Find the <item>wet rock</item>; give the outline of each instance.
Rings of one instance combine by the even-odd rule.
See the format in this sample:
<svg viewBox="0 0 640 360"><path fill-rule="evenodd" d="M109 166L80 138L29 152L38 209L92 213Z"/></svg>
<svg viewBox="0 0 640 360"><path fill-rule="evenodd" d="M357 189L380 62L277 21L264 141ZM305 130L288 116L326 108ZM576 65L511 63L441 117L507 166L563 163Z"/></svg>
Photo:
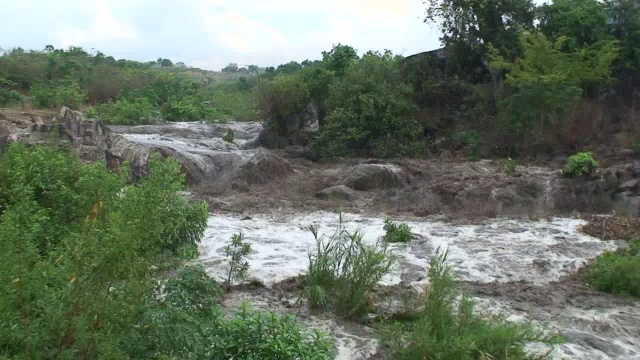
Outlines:
<svg viewBox="0 0 640 360"><path fill-rule="evenodd" d="M639 181L634 179L635 180L630 180L625 182L619 186L619 189L626 192L627 191L634 191L638 189Z"/></svg>
<svg viewBox="0 0 640 360"><path fill-rule="evenodd" d="M356 190L365 191L376 189L385 189L398 188L404 186L405 182L402 176L402 172L400 168L394 165L388 164L360 164L348 170L342 180L341 185L345 185Z"/></svg>
<svg viewBox="0 0 640 360"><path fill-rule="evenodd" d="M6 115L5 115L2 113L0 113L0 120L9 120Z"/></svg>
<svg viewBox="0 0 640 360"><path fill-rule="evenodd" d="M310 103L302 114L293 114L284 119L282 123L278 122L266 127L260 134L260 140L262 145L268 148L278 148L283 149L291 145L295 145L306 146L311 138L319 129L319 124L317 107Z"/></svg>
<svg viewBox="0 0 640 360"><path fill-rule="evenodd" d="M148 168L150 156L152 151L150 148L131 142L121 135L115 134L111 134L106 138L107 148L105 155L108 168L113 171L119 171L119 166L125 161L129 162L130 170L130 174L133 179L138 179L148 174Z"/></svg>
<svg viewBox="0 0 640 360"><path fill-rule="evenodd" d="M631 192L622 192L614 195L613 200L613 209L620 215L636 217L640 215L640 197Z"/></svg>
<svg viewBox="0 0 640 360"><path fill-rule="evenodd" d="M285 151L288 156L293 158L297 158L304 157L306 151L304 147L300 145L293 145L285 148Z"/></svg>
<svg viewBox="0 0 640 360"><path fill-rule="evenodd" d="M347 186L343 185L333 186L334 187L327 188L314 195L318 198L326 200L341 200L350 201L354 199L355 195L355 191Z"/></svg>
<svg viewBox="0 0 640 360"><path fill-rule="evenodd" d="M618 157L633 157L635 154L635 152L631 149L621 149L617 154Z"/></svg>
<svg viewBox="0 0 640 360"><path fill-rule="evenodd" d="M615 173L608 171L610 172L605 173L604 177L605 183L607 187L607 190L614 190L618 187L619 183L619 180Z"/></svg>
<svg viewBox="0 0 640 360"><path fill-rule="evenodd" d="M101 161L105 160L105 153L104 149L98 146L84 145L80 145L73 148L73 150L83 162L90 163Z"/></svg>
<svg viewBox="0 0 640 360"><path fill-rule="evenodd" d="M274 180L278 180L291 174L293 171L291 164L281 157L271 153L261 153L253 156L248 162L241 166L236 177L237 180L243 181L249 184L265 184Z"/></svg>

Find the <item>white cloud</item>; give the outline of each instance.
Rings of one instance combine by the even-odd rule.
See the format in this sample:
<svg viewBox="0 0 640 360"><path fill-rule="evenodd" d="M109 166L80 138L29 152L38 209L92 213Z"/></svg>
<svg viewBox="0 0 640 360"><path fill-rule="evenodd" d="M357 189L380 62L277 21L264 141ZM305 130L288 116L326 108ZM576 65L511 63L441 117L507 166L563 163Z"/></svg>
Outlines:
<svg viewBox="0 0 640 360"><path fill-rule="evenodd" d="M72 45L77 45L94 44L105 41L120 40L131 40L136 39L137 35L135 29L132 25L122 22L115 18L107 1L108 0L97 0L92 8L87 9L88 13L93 13L93 25L86 29L82 29L63 21L58 21L57 28L50 36L56 43L65 47Z"/></svg>

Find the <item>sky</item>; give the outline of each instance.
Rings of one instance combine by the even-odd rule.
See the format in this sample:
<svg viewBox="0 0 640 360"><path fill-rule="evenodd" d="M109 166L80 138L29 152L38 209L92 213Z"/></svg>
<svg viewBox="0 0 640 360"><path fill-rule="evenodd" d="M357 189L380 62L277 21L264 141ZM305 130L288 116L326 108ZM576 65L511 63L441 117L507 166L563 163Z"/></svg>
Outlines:
<svg viewBox="0 0 640 360"><path fill-rule="evenodd" d="M148 0L11 0L3 4L0 14L0 48L7 49L19 46L26 49L43 49L48 43L57 48L80 46L89 51L100 51L117 59L123 58L141 61L149 61L162 57L191 66L211 70L219 70L227 64L274 66L294 60L299 61L321 59L321 53L339 43L351 45L361 53L371 50L389 50L406 56L439 48L439 32L437 28L423 23L424 6L420 0Z"/></svg>

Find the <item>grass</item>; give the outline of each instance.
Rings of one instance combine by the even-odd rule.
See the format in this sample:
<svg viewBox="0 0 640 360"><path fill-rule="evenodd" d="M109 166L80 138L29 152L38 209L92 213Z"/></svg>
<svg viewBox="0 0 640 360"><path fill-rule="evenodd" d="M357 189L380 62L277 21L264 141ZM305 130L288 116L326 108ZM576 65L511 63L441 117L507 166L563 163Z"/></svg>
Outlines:
<svg viewBox="0 0 640 360"><path fill-rule="evenodd" d="M334 234L327 238L319 237L317 228L311 227L312 232L316 240L316 251L309 254L309 269L305 286L305 294L312 308L332 310L338 315L347 318L355 318L365 315L370 309L373 290L382 277L389 273L394 260L391 255L383 244L367 245L363 243L363 235L359 230L352 233L345 230L341 214L339 224Z"/></svg>
<svg viewBox="0 0 640 360"><path fill-rule="evenodd" d="M395 224L391 219L387 218L384 222L384 227L382 228L386 231L384 238L385 241L391 243L405 243L410 241L413 237L411 232L411 228L408 224L404 223L399 224Z"/></svg>
<svg viewBox="0 0 640 360"><path fill-rule="evenodd" d="M407 322L395 322L384 326L381 332L381 340L391 358L401 360L427 360L434 359L445 360L502 359L517 360L538 358L526 353L525 344L532 342L541 342L549 344L559 343L559 338L547 336L527 324L506 322L503 317L480 313L472 299L461 294L456 287L454 270L446 263L447 253L439 253L432 259L428 276L430 281L417 310L416 316L409 317Z"/></svg>
<svg viewBox="0 0 640 360"><path fill-rule="evenodd" d="M586 278L589 283L598 290L623 296L629 296L640 297L640 240L630 241L628 248L623 254L608 252L598 257L592 265L586 270Z"/></svg>

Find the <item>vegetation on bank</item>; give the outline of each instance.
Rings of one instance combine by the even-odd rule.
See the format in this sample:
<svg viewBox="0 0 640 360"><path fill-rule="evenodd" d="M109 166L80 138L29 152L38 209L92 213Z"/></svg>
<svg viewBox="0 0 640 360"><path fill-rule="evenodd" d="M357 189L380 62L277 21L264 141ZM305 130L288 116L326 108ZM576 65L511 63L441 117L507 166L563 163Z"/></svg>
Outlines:
<svg viewBox="0 0 640 360"><path fill-rule="evenodd" d="M586 275L587 281L598 290L624 296L631 296L640 297L640 240L635 240L629 242L626 250L622 253L608 252L600 256L587 268Z"/></svg>
<svg viewBox="0 0 640 360"><path fill-rule="evenodd" d="M184 187L184 176L175 160L151 161L150 174L134 185L127 182L127 165L119 173L109 172L102 163L84 165L66 149L35 147L12 144L0 159L0 294L0 357L15 359L51 359L70 358L93 359L148 359L255 358L282 359L301 358L332 359L332 344L324 334L303 331L291 317L257 312L243 306L232 318L227 318L219 304L223 294L220 286L199 267L187 267L165 281L167 270L197 255L197 244L202 237L208 215L206 203L190 203L176 192Z"/></svg>

